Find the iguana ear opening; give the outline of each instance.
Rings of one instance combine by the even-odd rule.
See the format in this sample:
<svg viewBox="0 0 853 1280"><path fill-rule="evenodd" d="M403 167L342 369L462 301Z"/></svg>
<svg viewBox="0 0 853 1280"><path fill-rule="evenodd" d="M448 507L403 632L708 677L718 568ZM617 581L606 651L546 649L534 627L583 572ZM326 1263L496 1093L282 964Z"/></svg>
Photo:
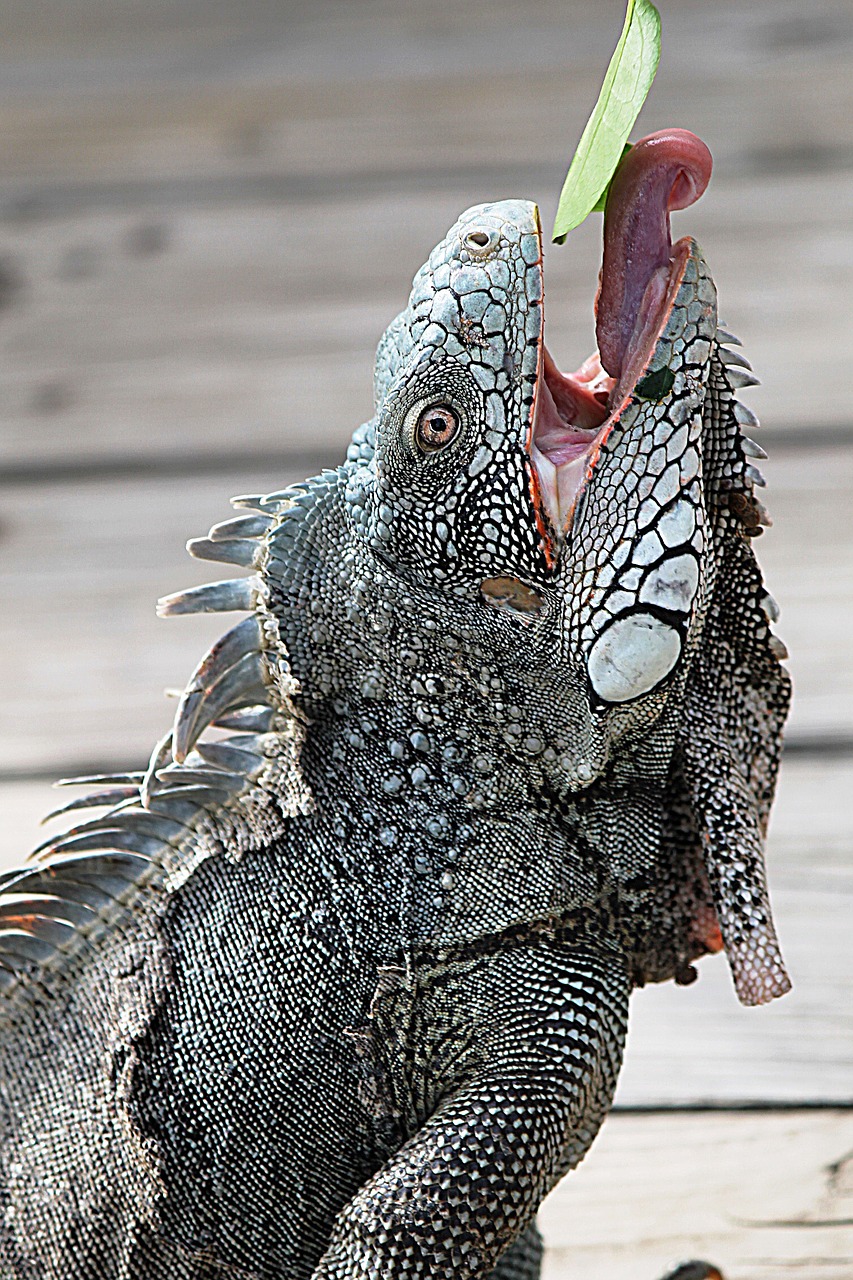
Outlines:
<svg viewBox="0 0 853 1280"><path fill-rule="evenodd" d="M786 993L791 987L775 933L765 876L764 846L768 816L776 784L782 731L790 700L790 680L772 651L769 624L761 605L766 592L747 538L722 515L718 532L715 582L702 634L687 682L679 746L716 910L738 997L746 1005L761 1004Z"/></svg>

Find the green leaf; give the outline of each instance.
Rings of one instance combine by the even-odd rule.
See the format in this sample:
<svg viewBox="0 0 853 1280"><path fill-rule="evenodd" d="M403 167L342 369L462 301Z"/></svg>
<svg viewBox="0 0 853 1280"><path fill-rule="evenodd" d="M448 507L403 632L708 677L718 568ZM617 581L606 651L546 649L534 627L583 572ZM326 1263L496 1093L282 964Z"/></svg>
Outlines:
<svg viewBox="0 0 853 1280"><path fill-rule="evenodd" d="M553 231L553 240L559 243L595 209L603 206L609 184L622 157L627 139L652 84L660 58L661 26L659 13L650 0L628 0L625 22L619 41L609 64L597 102L583 132L562 189Z"/></svg>
<svg viewBox="0 0 853 1280"><path fill-rule="evenodd" d="M590 212L599 212L603 213L605 210L606 202L616 169ZM625 156L632 148L632 144L626 142L617 163L616 170L620 166ZM559 241L564 241L565 235Z"/></svg>

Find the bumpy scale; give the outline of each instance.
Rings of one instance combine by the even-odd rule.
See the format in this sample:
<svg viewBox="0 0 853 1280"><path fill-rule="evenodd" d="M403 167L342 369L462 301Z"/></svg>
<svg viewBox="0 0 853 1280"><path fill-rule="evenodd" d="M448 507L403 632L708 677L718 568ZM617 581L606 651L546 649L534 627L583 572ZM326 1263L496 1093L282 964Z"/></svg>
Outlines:
<svg viewBox="0 0 853 1280"><path fill-rule="evenodd" d="M468 210L431 255L376 354L376 417L356 433L345 464L289 490L234 499L239 514L188 545L193 555L246 567L250 576L167 596L160 612L247 611L199 664L146 773L84 780L100 788L65 807L82 819L0 882L0 1004L2 1008L0 1273L23 1280L168 1280L538 1276L541 1246L533 1219L542 1196L583 1157L610 1105L620 1064L630 988L651 980L691 981L696 957L726 946L740 999L761 1002L787 990L764 884L762 844L789 690L750 538L760 531L750 413L734 399L746 365L717 324L714 286L694 241L654 255L607 370L596 357L573 376L559 374L544 347L541 233L535 205L511 200Z"/></svg>

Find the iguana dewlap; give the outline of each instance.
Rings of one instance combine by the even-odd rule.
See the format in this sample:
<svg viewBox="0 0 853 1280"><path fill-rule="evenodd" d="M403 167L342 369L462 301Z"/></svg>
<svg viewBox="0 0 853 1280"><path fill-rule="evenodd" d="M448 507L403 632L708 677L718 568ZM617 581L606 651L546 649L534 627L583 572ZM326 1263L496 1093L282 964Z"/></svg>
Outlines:
<svg viewBox="0 0 853 1280"><path fill-rule="evenodd" d="M240 513L189 545L193 555L244 567L246 575L165 598L162 613L245 612L200 663L145 774L115 775L68 809L96 811L0 879L0 1276L26 1280L173 1280L537 1276L541 1247L533 1220L543 1194L585 1154L614 1096L631 987L653 980L691 981L695 958L725 946L741 1000L757 1004L788 989L766 897L762 845L790 689L769 624L776 615L750 548L764 515L754 495L760 451L741 431L756 421L734 393L755 380L717 321L714 285L694 240L669 241L669 214L705 189L711 158L694 137L672 130L635 146L610 192L597 322L600 351L574 375L561 374L544 346L541 230L535 205L516 199L468 209L430 256L376 354L376 416L356 433L345 464L282 492L233 500Z"/></svg>

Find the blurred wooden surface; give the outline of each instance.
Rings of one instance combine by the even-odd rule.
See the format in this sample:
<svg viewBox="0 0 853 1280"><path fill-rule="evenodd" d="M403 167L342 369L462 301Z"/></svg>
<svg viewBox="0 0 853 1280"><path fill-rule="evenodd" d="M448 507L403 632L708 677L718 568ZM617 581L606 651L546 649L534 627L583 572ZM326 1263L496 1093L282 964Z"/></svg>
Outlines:
<svg viewBox="0 0 853 1280"><path fill-rule="evenodd" d="M172 714L160 691L182 683L218 629L215 619L155 620L157 595L217 575L185 557L183 543L226 515L229 494L276 488L340 457L351 430L370 413L372 352L383 328L405 301L411 275L464 206L515 194L538 199L548 228L566 165L595 94L625 11L622 0L483 0L475 7L438 0L245 0L239 7L223 0L5 0L0 13L0 685L0 864L19 860L36 838L36 818L54 803L47 779L93 766L139 764ZM622 1107L719 1107L713 1114L614 1115L586 1165L551 1199L543 1217L550 1248L546 1274L649 1280L680 1256L708 1255L734 1280L837 1279L853 1274L849 1224L849 1116L816 1110L739 1116L734 1104L848 1103L853 1066L851 965L853 730L853 426L848 387L853 358L853 17L849 0L662 1L665 56L640 129L676 124L696 130L713 149L716 173L705 198L674 225L699 237L719 285L722 312L766 383L748 396L764 423L772 530L757 544L770 587L780 600L797 694L771 838L771 881L795 992L765 1011L736 1006L723 960L704 962L695 988L661 987L638 993L618 1100ZM566 367L590 350L600 230L594 218L546 258L548 345Z"/></svg>
<svg viewBox="0 0 853 1280"><path fill-rule="evenodd" d="M644 1116L611 1115L585 1162L557 1187L541 1208L540 1222L547 1244L542 1280L656 1280L680 1261L698 1257L719 1266L728 1280L849 1280L853 1272L853 1114L846 1112L799 1112L777 1114Z"/></svg>

